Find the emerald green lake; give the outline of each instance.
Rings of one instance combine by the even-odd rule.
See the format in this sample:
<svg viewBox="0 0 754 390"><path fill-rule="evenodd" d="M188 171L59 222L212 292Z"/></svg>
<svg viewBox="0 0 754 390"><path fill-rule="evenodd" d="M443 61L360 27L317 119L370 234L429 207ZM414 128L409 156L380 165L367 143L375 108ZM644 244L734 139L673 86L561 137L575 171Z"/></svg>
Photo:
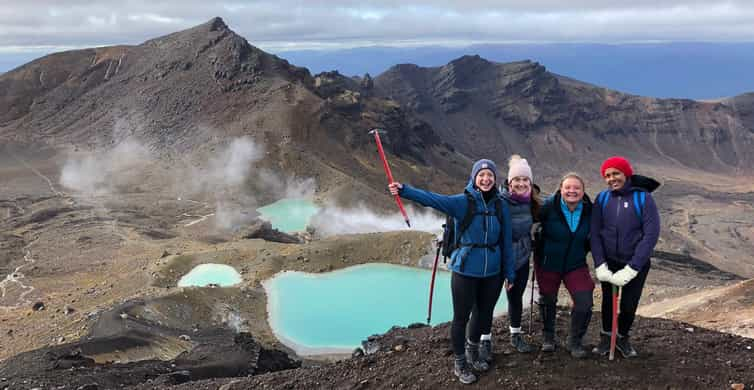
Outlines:
<svg viewBox="0 0 754 390"><path fill-rule="evenodd" d="M319 209L313 202L303 199L282 199L273 203L257 209L257 211L261 214L261 218L271 222L273 228L289 233L293 232L304 231L311 217L317 213Z"/></svg>
<svg viewBox="0 0 754 390"><path fill-rule="evenodd" d="M190 286L203 287L211 284L215 284L219 286L231 286L240 283L242 280L241 275L231 266L220 264L202 264L195 267L178 281L178 287L186 287Z"/></svg>
<svg viewBox="0 0 754 390"><path fill-rule="evenodd" d="M270 324L277 337L300 355L345 352L350 352L370 335L385 332L395 325L404 326L419 322L426 323L431 270L377 263L360 265L324 274L312 274L288 271L278 274L264 283L268 298L268 309ZM450 272L438 271L435 284L431 325L450 321L452 317L452 306L450 290ZM501 314L508 310L503 293L494 312Z"/></svg>

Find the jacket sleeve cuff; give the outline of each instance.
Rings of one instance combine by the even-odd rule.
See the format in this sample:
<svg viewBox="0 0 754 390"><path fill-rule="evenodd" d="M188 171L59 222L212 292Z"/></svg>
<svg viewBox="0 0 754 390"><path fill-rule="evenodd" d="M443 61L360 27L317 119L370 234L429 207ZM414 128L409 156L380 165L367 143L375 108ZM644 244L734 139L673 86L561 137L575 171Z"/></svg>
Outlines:
<svg viewBox="0 0 754 390"><path fill-rule="evenodd" d="M643 262L643 264L641 266L636 264L635 260L631 262L626 265L628 266L633 270L637 272L638 272L644 267L642 266L646 264L646 262Z"/></svg>

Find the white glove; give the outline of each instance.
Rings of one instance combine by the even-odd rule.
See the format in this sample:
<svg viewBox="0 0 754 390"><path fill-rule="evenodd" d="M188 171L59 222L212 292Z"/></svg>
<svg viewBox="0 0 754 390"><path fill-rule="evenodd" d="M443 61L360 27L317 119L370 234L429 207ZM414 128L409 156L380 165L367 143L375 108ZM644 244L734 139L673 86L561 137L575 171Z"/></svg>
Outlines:
<svg viewBox="0 0 754 390"><path fill-rule="evenodd" d="M619 286L617 287L622 287L628 283L638 275L638 271L636 271L627 264L624 268L614 273L612 277L610 282L614 285Z"/></svg>
<svg viewBox="0 0 754 390"><path fill-rule="evenodd" d="M611 282L611 278L613 277L613 274L609 269L606 263L604 263L595 269L597 279L602 282Z"/></svg>

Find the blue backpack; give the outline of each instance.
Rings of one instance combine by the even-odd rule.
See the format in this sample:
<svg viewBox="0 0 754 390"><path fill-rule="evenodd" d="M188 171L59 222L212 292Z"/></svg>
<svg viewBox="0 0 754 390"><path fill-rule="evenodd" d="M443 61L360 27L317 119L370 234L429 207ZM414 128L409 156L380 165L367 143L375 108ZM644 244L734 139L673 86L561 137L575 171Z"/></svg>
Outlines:
<svg viewBox="0 0 754 390"><path fill-rule="evenodd" d="M642 212L645 204L646 196L646 192L642 191L633 191L633 203L636 214L640 221L642 218ZM601 205L601 210L604 214L604 210L610 198L611 194L609 190L604 190L598 194L597 201Z"/></svg>

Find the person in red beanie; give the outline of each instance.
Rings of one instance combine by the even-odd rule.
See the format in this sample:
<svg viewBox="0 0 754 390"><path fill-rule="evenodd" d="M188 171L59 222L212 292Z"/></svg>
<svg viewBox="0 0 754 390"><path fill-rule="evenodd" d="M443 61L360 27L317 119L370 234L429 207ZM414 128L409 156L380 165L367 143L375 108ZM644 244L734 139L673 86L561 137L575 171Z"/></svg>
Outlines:
<svg viewBox="0 0 754 390"><path fill-rule="evenodd" d="M602 326L600 344L592 350L594 354L605 355L609 352L612 324L612 286L622 286L619 312L617 349L626 358L637 357L638 353L629 342L629 334L650 267L650 257L659 238L660 226L660 217L654 200L650 193L660 186L654 179L635 174L629 161L625 157L614 156L605 160L601 167L601 174L608 187L599 194L593 207L591 225L591 247L597 278L601 283L602 295Z"/></svg>

